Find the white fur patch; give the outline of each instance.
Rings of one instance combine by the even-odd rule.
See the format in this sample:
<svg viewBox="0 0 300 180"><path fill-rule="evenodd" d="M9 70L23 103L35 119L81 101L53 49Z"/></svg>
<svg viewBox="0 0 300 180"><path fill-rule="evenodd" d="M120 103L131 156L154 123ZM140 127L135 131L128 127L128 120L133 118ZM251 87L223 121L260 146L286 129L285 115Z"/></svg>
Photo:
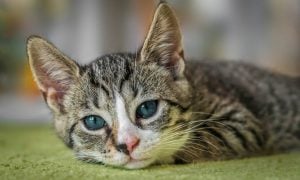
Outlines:
<svg viewBox="0 0 300 180"><path fill-rule="evenodd" d="M128 138L132 136L134 136L138 137L137 135L136 128L132 122L131 122L127 112L126 109L126 105L123 98L122 97L119 93L115 92L116 102L116 110L118 125L119 125L118 132L118 143L125 143L126 138Z"/></svg>
<svg viewBox="0 0 300 180"><path fill-rule="evenodd" d="M169 163L173 161L171 155L175 153L184 143L187 137L182 137L178 139L171 142L166 141L166 139L170 138L167 134L163 142L160 142L163 135L161 136L160 132L156 132L151 130L142 129L138 128L132 120L130 120L130 116L128 111L125 107L129 108L130 106L126 104L123 97L119 93L115 92L116 101L115 102L116 116L118 123L118 134L117 140L120 145L126 142L126 139L130 138L134 136L140 140L138 146L132 151L130 155L133 159L138 159L142 161L137 161L133 160L129 161L123 166L127 168L132 169L144 167L154 162L165 163ZM161 103L158 111L155 116L146 120L150 122L154 121L161 116L162 111L165 104ZM120 154L122 153L116 153L115 155Z"/></svg>

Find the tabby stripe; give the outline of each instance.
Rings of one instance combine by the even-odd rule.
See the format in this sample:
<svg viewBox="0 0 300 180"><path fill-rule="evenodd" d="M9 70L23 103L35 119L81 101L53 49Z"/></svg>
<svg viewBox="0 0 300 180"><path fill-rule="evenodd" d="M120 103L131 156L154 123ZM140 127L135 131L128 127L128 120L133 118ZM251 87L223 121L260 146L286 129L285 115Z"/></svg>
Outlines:
<svg viewBox="0 0 300 180"><path fill-rule="evenodd" d="M99 84L101 83L96 79L95 70L92 68L90 68L90 70L88 74L89 74L90 83L95 87L98 88L100 87L106 94L108 97L109 95L109 91L103 84Z"/></svg>
<svg viewBox="0 0 300 180"><path fill-rule="evenodd" d="M129 80L130 76L131 76L132 72L129 65L129 62L125 61L125 70L126 68L125 73L122 79L121 80L119 88L120 92L121 92L124 82Z"/></svg>
<svg viewBox="0 0 300 180"><path fill-rule="evenodd" d="M95 107L99 109L99 101L98 94L97 93L93 95L93 103Z"/></svg>
<svg viewBox="0 0 300 180"><path fill-rule="evenodd" d="M179 130L179 128L177 131L183 130L187 128L188 128L188 126L187 122L183 119L179 119L179 120L174 123L175 124L169 125L168 124L161 127L160 129L163 130L177 126L179 124L186 124L186 126L182 126L182 129ZM168 119L168 122L170 122L170 119Z"/></svg>
<svg viewBox="0 0 300 180"><path fill-rule="evenodd" d="M100 87L101 89L101 91L102 89L109 98L110 94L109 92L110 92L102 83Z"/></svg>
<svg viewBox="0 0 300 180"><path fill-rule="evenodd" d="M95 73L93 68L90 68L90 70L88 74L89 74L90 83L95 87L99 87L100 85L98 81L96 81L95 77Z"/></svg>
<svg viewBox="0 0 300 180"><path fill-rule="evenodd" d="M228 125L227 125L232 131L237 139L239 140L245 150L249 150L249 146L248 146L246 137L236 128L234 126Z"/></svg>
<svg viewBox="0 0 300 180"><path fill-rule="evenodd" d="M170 100L165 100L166 102L172 106L174 106L178 108L179 108L182 113L186 112L188 109L189 111L190 105L186 107L184 107L181 105L177 103Z"/></svg>
<svg viewBox="0 0 300 180"><path fill-rule="evenodd" d="M221 115L221 116L220 120L223 121L233 121L233 120L236 122L232 117L237 114L240 113L240 112L234 109L232 110L227 112ZM237 122L241 122L239 121L237 121Z"/></svg>
<svg viewBox="0 0 300 180"><path fill-rule="evenodd" d="M74 142L72 136L72 135L77 124L78 123L74 123L71 127L68 133L69 137L69 143L68 141L67 145L69 148L73 148Z"/></svg>
<svg viewBox="0 0 300 180"><path fill-rule="evenodd" d="M211 112L207 114L206 119L207 120L213 117L215 112L218 107L216 104L211 108L213 109L209 111Z"/></svg>
<svg viewBox="0 0 300 180"><path fill-rule="evenodd" d="M251 134L253 134L254 137L256 141L258 146L261 147L263 147L263 142L261 138L261 136L260 138L258 134L254 129L250 128L248 129Z"/></svg>
<svg viewBox="0 0 300 180"><path fill-rule="evenodd" d="M136 96L137 98L138 93L138 89L136 87L132 86L133 94L134 99Z"/></svg>
<svg viewBox="0 0 300 180"><path fill-rule="evenodd" d="M206 128L202 131L209 131L207 132L218 138L217 142L218 141L219 142L220 140L222 144L226 147L230 149L233 153L237 154L235 150L234 150L226 139L227 138L223 137L223 135L216 130L212 128L214 127L210 127L205 124L201 126Z"/></svg>
<svg viewBox="0 0 300 180"><path fill-rule="evenodd" d="M80 67L79 72L80 77L81 76L85 75L84 74L87 70L88 66L86 65L82 65L84 66L77 65Z"/></svg>
<svg viewBox="0 0 300 180"><path fill-rule="evenodd" d="M125 81L126 80L122 79L121 78L119 88L119 92L121 92L123 87L123 85Z"/></svg>

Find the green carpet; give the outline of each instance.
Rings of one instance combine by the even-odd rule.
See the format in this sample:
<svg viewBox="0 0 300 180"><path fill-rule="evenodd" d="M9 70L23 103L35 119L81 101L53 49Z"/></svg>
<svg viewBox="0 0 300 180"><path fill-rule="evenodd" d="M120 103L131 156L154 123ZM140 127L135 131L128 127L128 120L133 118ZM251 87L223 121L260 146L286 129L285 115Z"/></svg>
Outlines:
<svg viewBox="0 0 300 180"><path fill-rule="evenodd" d="M196 164L184 165L173 165L155 166L141 170L129 170L107 167L102 165L82 163L74 158L72 152L63 145L58 139L51 128L46 125L28 125L24 126L6 125L1 124L0 127L0 180L11 179L140 179L144 180L149 179L206 179L263 179L300 179L300 153L289 154L236 160L215 162L208 162Z"/></svg>

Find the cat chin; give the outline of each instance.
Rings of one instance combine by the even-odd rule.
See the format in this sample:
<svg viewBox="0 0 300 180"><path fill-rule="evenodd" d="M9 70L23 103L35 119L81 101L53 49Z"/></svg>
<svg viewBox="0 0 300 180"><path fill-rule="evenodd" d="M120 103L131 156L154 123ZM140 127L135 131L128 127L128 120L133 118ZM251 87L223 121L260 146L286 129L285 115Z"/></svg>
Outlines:
<svg viewBox="0 0 300 180"><path fill-rule="evenodd" d="M147 167L151 165L157 165L168 164L172 164L174 163L174 159L171 157L167 157L169 158L165 158L158 160L156 160L152 158L145 159L139 160L135 159L131 159L124 165L123 166L124 168L129 169L139 169Z"/></svg>
<svg viewBox="0 0 300 180"><path fill-rule="evenodd" d="M129 169L139 169L144 168L152 164L155 161L152 159L147 159L139 160L135 159L131 159L124 165L123 166L124 168Z"/></svg>
<svg viewBox="0 0 300 180"><path fill-rule="evenodd" d="M106 165L120 168L131 169L139 169L144 168L154 163L156 161L152 158L142 158L136 159L129 156L122 156L116 157L116 155L113 161L102 162L104 163L102 164L106 164Z"/></svg>

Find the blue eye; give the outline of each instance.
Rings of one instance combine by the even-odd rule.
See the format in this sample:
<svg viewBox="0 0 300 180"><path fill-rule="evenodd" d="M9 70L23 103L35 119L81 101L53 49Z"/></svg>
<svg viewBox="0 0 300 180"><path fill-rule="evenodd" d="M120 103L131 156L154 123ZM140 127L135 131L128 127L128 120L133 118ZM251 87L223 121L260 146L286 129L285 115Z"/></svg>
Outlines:
<svg viewBox="0 0 300 180"><path fill-rule="evenodd" d="M84 123L85 127L89 130L98 130L104 127L105 125L106 127L106 123L105 121L102 117L94 115L89 115L91 116L87 116L83 118Z"/></svg>
<svg viewBox="0 0 300 180"><path fill-rule="evenodd" d="M157 109L158 101L156 100L150 100L152 101L147 101L138 106L137 110L136 111L136 117L139 118L147 119L151 117L156 113Z"/></svg>

